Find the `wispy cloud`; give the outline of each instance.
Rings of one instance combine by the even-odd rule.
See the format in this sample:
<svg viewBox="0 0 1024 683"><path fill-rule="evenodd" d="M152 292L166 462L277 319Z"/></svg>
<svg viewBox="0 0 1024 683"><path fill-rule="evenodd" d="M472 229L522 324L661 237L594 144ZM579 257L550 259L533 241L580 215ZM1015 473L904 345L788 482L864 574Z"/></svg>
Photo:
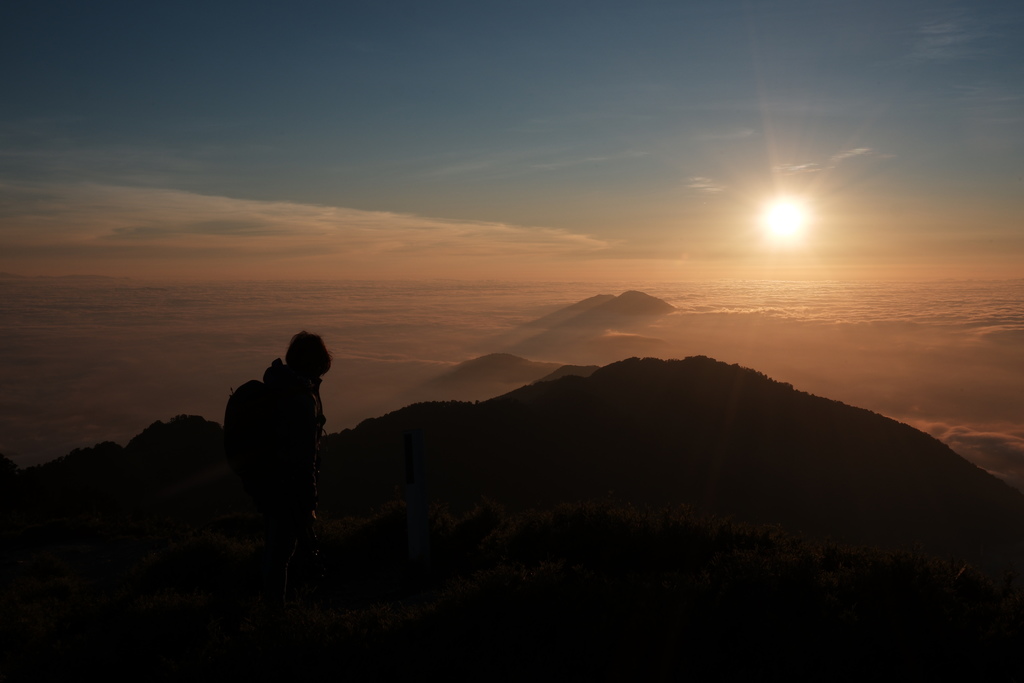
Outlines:
<svg viewBox="0 0 1024 683"><path fill-rule="evenodd" d="M956 87L957 98L966 108L979 125L985 126L1002 127L1013 126L1014 130L1009 132L1016 132L1024 118L1024 97L1018 88L1010 84L986 81Z"/></svg>
<svg viewBox="0 0 1024 683"><path fill-rule="evenodd" d="M846 160L859 157L875 154L871 148L862 147L860 148L855 148L842 151L830 157L830 162L835 165L840 163Z"/></svg>
<svg viewBox="0 0 1024 683"><path fill-rule="evenodd" d="M89 185L35 188L0 185L0 253L20 259L78 254L83 258L140 260L178 258L195 260L226 259L236 263L279 258L329 260L340 266L372 272L375 268L400 272L415 265L448 265L469 259L488 261L527 257L543 262L592 256L608 249L609 243L589 236L551 228L512 225L496 222L445 219L398 213L270 201L245 200L202 195L182 191Z"/></svg>
<svg viewBox="0 0 1024 683"><path fill-rule="evenodd" d="M785 163L774 166L775 171L783 175L792 175L808 173L814 173L835 168L844 163L854 159L884 159L893 158L892 154L881 153L869 147L860 147L842 150L830 156L826 162Z"/></svg>
<svg viewBox="0 0 1024 683"><path fill-rule="evenodd" d="M954 13L924 22L917 29L911 58L918 62L946 62L978 56L982 50L982 42L988 33L961 13Z"/></svg>
<svg viewBox="0 0 1024 683"><path fill-rule="evenodd" d="M712 194L721 192L725 190L725 186L708 177L695 176L689 178L686 186L691 189L704 193Z"/></svg>
<svg viewBox="0 0 1024 683"><path fill-rule="evenodd" d="M802 163L800 164L779 164L774 167L775 171L785 175L791 175L807 173L814 173L823 170L823 165L816 163Z"/></svg>

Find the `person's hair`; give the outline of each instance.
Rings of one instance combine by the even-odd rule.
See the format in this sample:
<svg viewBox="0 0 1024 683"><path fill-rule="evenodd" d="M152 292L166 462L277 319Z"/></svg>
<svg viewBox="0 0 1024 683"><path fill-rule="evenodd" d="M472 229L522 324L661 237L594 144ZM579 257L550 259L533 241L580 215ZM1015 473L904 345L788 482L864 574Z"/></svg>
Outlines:
<svg viewBox="0 0 1024 683"><path fill-rule="evenodd" d="M332 357L320 336L302 330L292 338L287 351L285 359L287 365L301 374L311 377L319 377L325 374L331 367Z"/></svg>

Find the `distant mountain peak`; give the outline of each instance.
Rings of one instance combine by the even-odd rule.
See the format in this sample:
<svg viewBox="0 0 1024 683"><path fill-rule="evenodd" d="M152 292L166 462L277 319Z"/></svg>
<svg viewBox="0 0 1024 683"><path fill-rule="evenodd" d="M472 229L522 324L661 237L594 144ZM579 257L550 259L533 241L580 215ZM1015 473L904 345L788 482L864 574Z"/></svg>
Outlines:
<svg viewBox="0 0 1024 683"><path fill-rule="evenodd" d="M605 294L600 294L589 297L574 304L564 307L526 324L532 327L552 327L565 322L594 308L609 302L617 298L613 295Z"/></svg>
<svg viewBox="0 0 1024 683"><path fill-rule="evenodd" d="M652 300L656 299L660 301L661 300L638 290L627 290L615 298L619 299Z"/></svg>
<svg viewBox="0 0 1024 683"><path fill-rule="evenodd" d="M659 317L674 312L676 308L661 299L637 290L629 290L617 296L603 294L593 296L558 310L532 322L530 326L551 328L561 326L583 326L597 324L604 325L615 322L615 319L634 319L644 317Z"/></svg>
<svg viewBox="0 0 1024 683"><path fill-rule="evenodd" d="M674 311L675 307L661 299L636 290L629 290L591 310L591 313L637 316L655 316L666 315Z"/></svg>

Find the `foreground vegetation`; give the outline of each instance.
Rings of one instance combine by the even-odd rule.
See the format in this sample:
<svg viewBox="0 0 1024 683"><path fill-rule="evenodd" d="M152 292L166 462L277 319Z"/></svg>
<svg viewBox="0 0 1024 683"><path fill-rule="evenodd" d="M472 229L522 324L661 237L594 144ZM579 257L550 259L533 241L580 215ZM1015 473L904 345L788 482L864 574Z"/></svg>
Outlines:
<svg viewBox="0 0 1024 683"><path fill-rule="evenodd" d="M4 551L27 553L30 558L0 588L0 680L7 682L83 679L168 681L321 679L378 680L431 676L454 680L862 680L869 678L1023 680L1024 601L1011 576L995 582L960 562L931 558L911 551L891 552L807 542L772 528L747 526L697 515L687 509L644 510L604 503L578 504L512 515L486 503L459 517L439 507L432 511L433 570L426 579L409 573L405 564L405 509L396 502L368 517L320 520L320 536L330 575L320 582L303 581L301 561L294 571L296 594L283 613L266 608L259 598L260 519L254 516L221 517L201 526L123 518L83 517L31 524L9 520L1 540ZM69 541L103 544L149 542L158 547L106 582L53 549Z"/></svg>

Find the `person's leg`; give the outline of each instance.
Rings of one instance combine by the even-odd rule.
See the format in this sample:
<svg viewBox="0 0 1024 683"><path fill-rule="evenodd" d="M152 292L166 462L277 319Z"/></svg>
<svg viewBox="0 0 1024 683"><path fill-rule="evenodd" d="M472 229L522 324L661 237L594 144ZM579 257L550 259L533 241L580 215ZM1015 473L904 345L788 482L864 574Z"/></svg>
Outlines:
<svg viewBox="0 0 1024 683"><path fill-rule="evenodd" d="M322 581L326 576L326 565L320 552L319 543L312 522L303 526L299 531L296 560L302 559L301 565L302 577L307 580L314 581Z"/></svg>
<svg viewBox="0 0 1024 683"><path fill-rule="evenodd" d="M296 549L297 537L294 523L280 515L265 514L265 541L263 571L263 582L264 600L276 606L283 606L287 585L288 564Z"/></svg>

